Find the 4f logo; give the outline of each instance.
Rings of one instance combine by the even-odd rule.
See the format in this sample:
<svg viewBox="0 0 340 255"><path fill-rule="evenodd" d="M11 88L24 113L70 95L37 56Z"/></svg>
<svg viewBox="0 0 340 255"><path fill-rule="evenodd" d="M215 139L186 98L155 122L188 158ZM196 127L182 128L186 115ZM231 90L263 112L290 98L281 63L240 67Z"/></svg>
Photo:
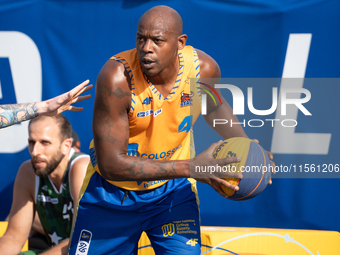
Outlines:
<svg viewBox="0 0 340 255"><path fill-rule="evenodd" d="M163 235L164 237L171 236L175 233L175 227L173 223L168 223L170 224L166 224L162 226Z"/></svg>
<svg viewBox="0 0 340 255"><path fill-rule="evenodd" d="M192 238L185 243L188 245L194 246L198 243L198 239L197 239Z"/></svg>
<svg viewBox="0 0 340 255"><path fill-rule="evenodd" d="M148 97L144 99L142 104L145 105L143 104L147 105L151 104L153 98L152 97Z"/></svg>

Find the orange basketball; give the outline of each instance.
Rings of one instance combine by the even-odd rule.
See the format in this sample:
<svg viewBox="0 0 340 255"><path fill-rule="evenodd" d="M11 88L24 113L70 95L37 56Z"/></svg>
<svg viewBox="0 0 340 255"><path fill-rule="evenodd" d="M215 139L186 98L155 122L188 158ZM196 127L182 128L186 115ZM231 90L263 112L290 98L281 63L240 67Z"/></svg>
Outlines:
<svg viewBox="0 0 340 255"><path fill-rule="evenodd" d="M241 137L235 137L226 140L218 147L214 150L213 157L217 159L229 157L240 157L241 161L237 163L233 163L227 166L234 171L240 172L244 175L242 179L232 178L227 178L226 180L231 183L239 186L239 190L235 191L224 186L221 186L222 190L228 195L228 199L235 200L245 200L253 198L262 192L269 182L271 175L271 165L270 160L265 150L257 143L250 139Z"/></svg>

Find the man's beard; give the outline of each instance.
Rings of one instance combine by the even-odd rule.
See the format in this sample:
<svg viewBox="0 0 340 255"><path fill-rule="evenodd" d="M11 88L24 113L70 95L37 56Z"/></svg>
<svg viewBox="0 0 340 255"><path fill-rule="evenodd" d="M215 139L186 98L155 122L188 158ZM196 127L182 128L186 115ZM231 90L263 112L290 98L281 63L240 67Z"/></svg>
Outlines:
<svg viewBox="0 0 340 255"><path fill-rule="evenodd" d="M34 161L38 160L39 158L40 157L35 157L31 159L31 162L36 175L42 178L44 178L46 177L53 172L60 163L64 157L65 155L61 154L63 153L58 152L50 161L49 163L45 161L43 161L47 164L45 168L35 166Z"/></svg>

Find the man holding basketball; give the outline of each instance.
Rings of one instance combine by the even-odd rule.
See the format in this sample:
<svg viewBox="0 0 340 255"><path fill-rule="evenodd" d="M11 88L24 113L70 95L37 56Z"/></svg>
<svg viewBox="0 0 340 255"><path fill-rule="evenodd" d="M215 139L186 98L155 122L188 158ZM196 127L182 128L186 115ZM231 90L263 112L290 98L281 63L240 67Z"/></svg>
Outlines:
<svg viewBox="0 0 340 255"><path fill-rule="evenodd" d="M219 143L212 144L206 151L195 157L192 126L200 113L200 103L199 92L196 86L190 86L190 78L220 78L220 70L218 64L204 52L185 45L187 37L182 31L182 19L176 11L166 6L156 6L143 14L138 23L135 49L115 55L105 64L98 75L93 120L93 130L94 138L90 146L91 161L84 181L70 247L69 254L137 254L137 244L142 232L146 232L151 242L156 254L200 254L200 225L195 180L190 179L190 172L195 170L195 166L224 165L239 161L239 158L212 159L212 152ZM223 176L207 175L195 173L199 181L209 184L221 195L225 196L220 185L238 190L237 186L231 184L221 178L233 177L242 178L240 173L227 173ZM233 116L231 108L223 98L223 104L217 108L208 100L208 112L205 118L210 125L213 118L232 119L237 123L237 118ZM246 137L241 125L214 129L225 139L237 136Z"/></svg>

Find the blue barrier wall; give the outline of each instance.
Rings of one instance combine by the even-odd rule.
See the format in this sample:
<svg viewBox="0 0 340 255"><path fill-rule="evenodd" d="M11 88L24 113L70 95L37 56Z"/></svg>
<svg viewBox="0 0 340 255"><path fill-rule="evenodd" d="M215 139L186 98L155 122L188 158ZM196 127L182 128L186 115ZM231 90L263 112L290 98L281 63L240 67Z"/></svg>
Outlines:
<svg viewBox="0 0 340 255"><path fill-rule="evenodd" d="M340 77L340 33L340 1L300 0L180 1L14 1L0 0L0 104L31 102L53 97L66 91L88 78L93 84L101 67L111 55L134 47L137 22L142 13L154 5L165 4L177 10L182 16L189 44L208 53L219 63L223 77L244 78L333 78ZM236 202L223 199L207 185L198 184L201 203L202 225L316 229L340 231L340 221L337 216L340 209L340 188L338 174L319 177L310 174L303 178L285 175L273 180L273 185L269 187L259 196L249 201ZM303 86L311 92L311 100L305 105L313 116L305 116L299 112L296 119L299 123L291 133L283 132L278 126L278 135L274 135L273 128L267 126L258 128L244 127L249 137L257 138L265 149L274 151L275 163L280 166L312 164L332 166L340 163L338 155L339 134L338 127L340 123L338 96L340 91L339 84L335 81L328 83L307 83ZM10 210L13 182L20 164L30 156L27 150L27 122L0 131L0 159L2 166L0 173L0 196L2 201L0 220L4 219ZM85 107L83 112L77 113L65 112L82 141L82 149L85 153L92 138L92 115L94 99L78 104ZM200 116L194 128L197 152L201 152L221 137L212 133ZM271 99L271 90L256 92L254 86L254 97ZM293 145L299 134L313 134L297 145ZM240 119L259 119L247 111ZM314 140L319 134L326 134L323 144ZM223 95L232 103L229 91L223 91ZM288 54L287 48L289 43L293 50ZM245 95L247 84L242 89ZM316 148L311 154L309 148ZM270 118L278 117L273 113Z"/></svg>

